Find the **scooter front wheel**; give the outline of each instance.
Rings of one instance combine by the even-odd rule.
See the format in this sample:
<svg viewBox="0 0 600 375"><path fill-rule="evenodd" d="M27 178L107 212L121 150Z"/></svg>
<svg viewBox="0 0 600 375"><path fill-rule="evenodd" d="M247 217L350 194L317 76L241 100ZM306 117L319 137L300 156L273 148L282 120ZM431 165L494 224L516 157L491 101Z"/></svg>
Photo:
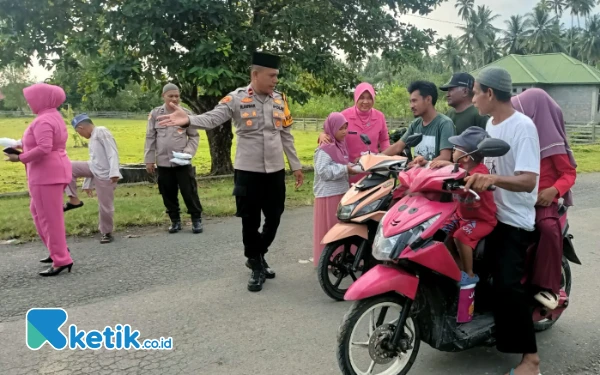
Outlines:
<svg viewBox="0 0 600 375"><path fill-rule="evenodd" d="M404 350L390 350L389 343L394 335L401 312L404 307L404 300L402 296L382 295L355 302L345 316L339 330L338 337L337 359L342 374L347 375L407 375L416 359L420 346L419 330L412 318L408 317L404 326L404 331L408 338Z"/></svg>
<svg viewBox="0 0 600 375"><path fill-rule="evenodd" d="M317 269L318 279L322 289L328 296L335 300L342 301L346 292L349 287L347 281L352 280L352 282L356 281L364 268L364 261L361 261L357 270L353 269L356 251L361 244L365 240L359 237L349 237L326 245L320 257Z"/></svg>

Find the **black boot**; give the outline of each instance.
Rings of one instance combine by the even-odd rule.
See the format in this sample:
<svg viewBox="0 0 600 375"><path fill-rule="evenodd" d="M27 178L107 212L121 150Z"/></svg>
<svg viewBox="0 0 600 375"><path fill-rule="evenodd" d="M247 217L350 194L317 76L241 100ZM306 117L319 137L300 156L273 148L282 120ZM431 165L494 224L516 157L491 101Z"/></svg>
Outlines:
<svg viewBox="0 0 600 375"><path fill-rule="evenodd" d="M276 275L275 271L269 267L269 266L265 259L264 254L260 257L262 258L262 262L265 274L265 277L268 279L274 279Z"/></svg>
<svg viewBox="0 0 600 375"><path fill-rule="evenodd" d="M265 281L265 276L263 267L261 261L257 259L249 259L248 261L250 265L252 270L250 278L248 282L248 290L253 292L257 292L262 290L263 284Z"/></svg>
<svg viewBox="0 0 600 375"><path fill-rule="evenodd" d="M173 220L169 229L168 228L169 233L176 233L182 230L181 221L179 220Z"/></svg>
<svg viewBox="0 0 600 375"><path fill-rule="evenodd" d="M267 279L274 279L276 275L275 271L269 267L269 266L264 257L262 254L261 259L266 280ZM249 261L249 259L246 263L246 267L247 267L252 270L252 267Z"/></svg>
<svg viewBox="0 0 600 375"><path fill-rule="evenodd" d="M200 219L193 219L192 222L192 227L193 233L197 234L203 232L203 227L202 220Z"/></svg>

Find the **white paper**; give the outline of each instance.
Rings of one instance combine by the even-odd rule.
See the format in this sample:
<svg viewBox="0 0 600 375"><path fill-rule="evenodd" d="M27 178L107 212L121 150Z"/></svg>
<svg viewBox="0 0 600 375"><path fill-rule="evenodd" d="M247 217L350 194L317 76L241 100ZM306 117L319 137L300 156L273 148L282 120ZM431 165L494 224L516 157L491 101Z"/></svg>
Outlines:
<svg viewBox="0 0 600 375"><path fill-rule="evenodd" d="M351 169L355 172L357 173L361 173L363 172L363 168L359 165L357 164L355 165L351 165Z"/></svg>
<svg viewBox="0 0 600 375"><path fill-rule="evenodd" d="M169 161L171 162L180 165L189 165L191 161L177 158L174 158Z"/></svg>
<svg viewBox="0 0 600 375"><path fill-rule="evenodd" d="M173 152L174 159L175 158L181 159L188 160L192 159L192 155L185 153L183 153Z"/></svg>
<svg viewBox="0 0 600 375"><path fill-rule="evenodd" d="M20 140L16 140L9 138L0 138L0 145L4 147L20 147L22 146Z"/></svg>

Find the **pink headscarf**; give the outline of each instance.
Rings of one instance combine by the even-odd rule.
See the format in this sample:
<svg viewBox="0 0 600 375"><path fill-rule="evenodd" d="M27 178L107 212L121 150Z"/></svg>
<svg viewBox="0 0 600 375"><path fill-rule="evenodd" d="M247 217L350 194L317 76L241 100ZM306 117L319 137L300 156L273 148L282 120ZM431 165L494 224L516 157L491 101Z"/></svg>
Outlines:
<svg viewBox="0 0 600 375"><path fill-rule="evenodd" d="M373 109L371 109L368 111L361 111L358 107L358 101L361 95L365 92L369 92L373 99L374 102L375 98L375 91L372 85L366 82L362 82L355 88L354 94L355 112L361 120L366 121L369 119L372 113Z"/></svg>
<svg viewBox="0 0 600 375"><path fill-rule="evenodd" d="M64 91L61 87L44 83L40 83L29 86L23 89L23 94L33 113L39 115L48 110L56 110L66 99L66 95Z"/></svg>
<svg viewBox="0 0 600 375"><path fill-rule="evenodd" d="M346 142L345 140L341 142L336 139L335 135L342 126L347 123L346 119L340 112L334 112L329 115L324 124L324 131L331 139L334 143L320 145L319 148L324 151L337 163L345 165L349 163L349 157Z"/></svg>
<svg viewBox="0 0 600 375"><path fill-rule="evenodd" d="M511 98L513 108L531 118L536 126L540 143L541 159L554 155L560 154L564 154L568 155L571 164L575 169L577 166L572 151L569 146L566 134L565 125L562 112L558 105L544 90L537 88L530 88L518 95ZM565 205L572 206L572 194L570 190L563 196Z"/></svg>

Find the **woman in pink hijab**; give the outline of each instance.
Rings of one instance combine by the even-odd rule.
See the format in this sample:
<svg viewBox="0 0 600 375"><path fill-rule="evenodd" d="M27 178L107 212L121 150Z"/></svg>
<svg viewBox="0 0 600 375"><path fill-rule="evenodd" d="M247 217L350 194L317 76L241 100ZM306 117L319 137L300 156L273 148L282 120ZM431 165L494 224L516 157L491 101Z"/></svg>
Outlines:
<svg viewBox="0 0 600 375"><path fill-rule="evenodd" d="M63 191L72 178L71 163L66 152L66 144L68 137L67 129L64 121L57 109L66 99L65 91L57 86L41 83L27 87L23 90L24 96L32 111L37 117L25 130L22 140L22 153L7 155L7 161L22 162L25 166L30 197L30 208L34 223L41 239L50 252L50 257L41 261L45 263L53 262L52 266L45 271L38 273L42 276L56 276L66 268L70 272L73 262L67 247L63 208Z"/></svg>
<svg viewBox="0 0 600 375"><path fill-rule="evenodd" d="M375 100L375 91L371 84L364 82L357 86L354 92L354 99L355 105L341 112L348 121L348 132L355 132L358 134L350 134L347 138L347 145L350 162L356 163L361 156L369 151L373 153L378 153L388 148L390 144L388 130L385 117L383 113L373 108ZM325 133L321 133L319 137L319 144L327 143L331 143L332 139ZM372 142L370 146L366 146L360 139L360 134L364 134L368 135ZM361 175L357 175L350 178L350 183L354 183L360 180Z"/></svg>
<svg viewBox="0 0 600 375"><path fill-rule="evenodd" d="M538 199L536 207L536 226L540 234L532 281L541 290L534 298L550 309L556 308L559 298L563 249L562 233L558 211L558 199L562 197L564 205L569 206L573 205L571 189L576 179L576 163L568 143L565 128L562 112L559 106L543 89L533 88L527 90L511 99L514 108L532 119L537 128L540 143L541 157L540 175L538 191Z"/></svg>
<svg viewBox="0 0 600 375"><path fill-rule="evenodd" d="M315 168L313 189L315 197L313 221L313 265L317 266L324 247L321 243L322 238L337 222L337 209L341 199L349 188L348 177L355 173L350 166L350 162L346 139L348 124L342 113L334 112L329 115L324 125L325 134L334 142L328 144L324 143L319 146L314 155L314 168Z"/></svg>

